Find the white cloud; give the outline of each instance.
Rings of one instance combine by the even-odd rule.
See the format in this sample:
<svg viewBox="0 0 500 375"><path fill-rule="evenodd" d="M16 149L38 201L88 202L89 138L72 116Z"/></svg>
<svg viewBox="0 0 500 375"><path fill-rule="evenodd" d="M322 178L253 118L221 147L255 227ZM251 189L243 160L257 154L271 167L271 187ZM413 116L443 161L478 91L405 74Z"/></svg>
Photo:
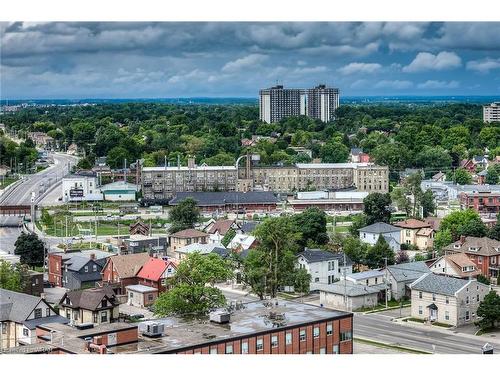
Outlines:
<svg viewBox="0 0 500 375"><path fill-rule="evenodd" d="M462 61L460 57L454 52L450 52L442 51L435 55L431 53L427 52L422 52L418 53L414 60L407 66L403 67L403 72L416 72L430 70L442 70L460 67L462 65Z"/></svg>
<svg viewBox="0 0 500 375"><path fill-rule="evenodd" d="M383 66L377 63L364 63L352 62L338 69L339 73L346 75L354 74L373 73L380 70Z"/></svg>
<svg viewBox="0 0 500 375"><path fill-rule="evenodd" d="M414 85L411 81L403 80L382 80L375 84L374 87L380 89L380 88L397 89L406 89L410 88Z"/></svg>
<svg viewBox="0 0 500 375"><path fill-rule="evenodd" d="M357 80L350 85L350 87L354 89L361 88L366 88L368 83L368 81L364 79L359 79L361 80Z"/></svg>
<svg viewBox="0 0 500 375"><path fill-rule="evenodd" d="M487 59L469 61L466 66L467 69L481 73L489 73L491 69L492 70L496 69L500 69L500 58L496 59L486 58Z"/></svg>
<svg viewBox="0 0 500 375"><path fill-rule="evenodd" d="M269 57L267 55L259 54L251 54L242 58L236 59L238 60L231 61L225 64L222 69L223 72L229 72L231 73L240 71L249 68L255 67L259 65Z"/></svg>
<svg viewBox="0 0 500 375"><path fill-rule="evenodd" d="M426 82L418 84L417 87L420 89L437 89L454 88L458 88L460 84L459 83L458 81L453 81L455 80L449 81L427 80Z"/></svg>

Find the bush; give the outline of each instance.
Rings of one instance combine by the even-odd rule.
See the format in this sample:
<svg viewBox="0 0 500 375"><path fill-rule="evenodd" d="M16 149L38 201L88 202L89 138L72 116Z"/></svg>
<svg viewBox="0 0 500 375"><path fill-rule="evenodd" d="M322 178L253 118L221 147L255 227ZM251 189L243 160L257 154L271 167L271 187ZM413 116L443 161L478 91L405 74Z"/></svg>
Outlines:
<svg viewBox="0 0 500 375"><path fill-rule="evenodd" d="M490 279L487 277L481 274L477 276L477 281L486 285L490 285Z"/></svg>

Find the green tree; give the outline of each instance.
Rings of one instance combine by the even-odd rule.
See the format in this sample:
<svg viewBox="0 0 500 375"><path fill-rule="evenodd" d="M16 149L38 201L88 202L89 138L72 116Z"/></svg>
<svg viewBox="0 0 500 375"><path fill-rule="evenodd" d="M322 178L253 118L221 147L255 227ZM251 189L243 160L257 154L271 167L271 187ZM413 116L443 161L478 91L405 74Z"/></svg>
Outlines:
<svg viewBox="0 0 500 375"><path fill-rule="evenodd" d="M487 175L485 181L488 184L494 185L498 183L499 177L499 175L495 167L491 166L487 168Z"/></svg>
<svg viewBox="0 0 500 375"><path fill-rule="evenodd" d="M254 234L259 242L257 248L251 251L247 257L244 264L244 270L247 281L254 293L261 298L265 295L270 295L273 299L281 286L286 286L290 281L294 279L294 274L298 271L295 266L296 262L296 254L299 248L297 242L300 238L300 233L297 233L293 224L289 217L277 217L275 218L268 218L255 229Z"/></svg>
<svg viewBox="0 0 500 375"><path fill-rule="evenodd" d="M366 216L366 220L367 226L377 222L383 222L387 223L390 221L391 213L389 207L391 203L391 199L389 194L375 193L371 193L363 199L364 207L364 213Z"/></svg>
<svg viewBox="0 0 500 375"><path fill-rule="evenodd" d="M373 268L379 268L385 266L385 258L387 258L387 264L391 265L395 263L395 256L393 251L383 237L380 235L375 245L368 248L365 259L365 263L368 267Z"/></svg>
<svg viewBox="0 0 500 375"><path fill-rule="evenodd" d="M472 177L470 173L464 169L462 168L457 168L451 176L452 181L458 184L463 185L470 184L472 181Z"/></svg>
<svg viewBox="0 0 500 375"><path fill-rule="evenodd" d="M293 278L293 280L286 284L291 284L294 286L294 290L295 292L307 294L310 290L311 275L308 273L306 269L302 268L301 268L292 274Z"/></svg>
<svg viewBox="0 0 500 375"><path fill-rule="evenodd" d="M483 329L490 329L496 327L500 320L500 296L492 289L485 297L483 301L481 301L477 311L477 316L482 318L477 324Z"/></svg>
<svg viewBox="0 0 500 375"><path fill-rule="evenodd" d="M498 218L500 215L497 215L497 220L496 224L490 229L488 233L488 237L494 239L498 241L500 241L500 218Z"/></svg>
<svg viewBox="0 0 500 375"><path fill-rule="evenodd" d="M437 250L438 254L442 254L442 249L453 242L453 238L451 230L449 228L445 228L445 229L440 228L440 229L436 234L433 243L434 249Z"/></svg>
<svg viewBox="0 0 500 375"><path fill-rule="evenodd" d="M344 144L337 142L327 143L321 148L320 155L322 162L327 163L339 163L347 161L349 154L349 150Z"/></svg>
<svg viewBox="0 0 500 375"><path fill-rule="evenodd" d="M302 213L291 216L291 220L295 227L295 233L301 233L301 237L298 241L299 247L304 248L310 241L312 244L323 245L328 243L329 238L327 234L327 230L326 226L327 222L325 212L315 207L304 210Z"/></svg>
<svg viewBox="0 0 500 375"><path fill-rule="evenodd" d="M433 194L431 190L427 190L426 192L422 193L421 198L421 203L423 215L424 219L425 218L431 215L433 215L436 210L436 205L435 203Z"/></svg>
<svg viewBox="0 0 500 375"><path fill-rule="evenodd" d="M0 260L0 288L17 292L22 292L29 281L29 277L28 270L26 265L19 264L13 265L5 260Z"/></svg>
<svg viewBox="0 0 500 375"><path fill-rule="evenodd" d="M108 152L107 156L106 161L109 166L114 169L117 168L123 168L124 166L125 159L127 159L130 164L131 160L129 156L129 152L124 148L120 146L116 146L118 147L114 147Z"/></svg>
<svg viewBox="0 0 500 375"><path fill-rule="evenodd" d="M357 214L352 216L352 223L350 227L349 228L349 232L352 236L357 237L359 237L359 229L363 227L367 226L367 216L364 214Z"/></svg>
<svg viewBox="0 0 500 375"><path fill-rule="evenodd" d="M360 265L364 263L368 250L370 245L362 242L359 237L349 236L345 236L347 237L343 238L341 246L343 251L346 255L354 264L354 268L358 270Z"/></svg>
<svg viewBox="0 0 500 375"><path fill-rule="evenodd" d="M232 228L230 228L224 236L221 241L222 245L226 246L227 248L229 244L236 234L235 230Z"/></svg>
<svg viewBox="0 0 500 375"><path fill-rule="evenodd" d="M175 314L191 314L196 316L208 313L211 309L224 306L227 301L220 290L213 285L218 282L222 282L231 278L233 273L229 265L226 261L216 254L202 255L196 252L187 256L185 260L179 264L175 275L172 282L172 288L168 291L160 294L154 305L155 315L162 317Z"/></svg>
<svg viewBox="0 0 500 375"><path fill-rule="evenodd" d="M487 232L487 228L481 219L478 213L471 209L468 209L460 211L455 211L444 217L440 225L440 232L448 230L451 234L453 242L459 239L461 235L467 236L482 237L486 236Z"/></svg>
<svg viewBox="0 0 500 375"><path fill-rule="evenodd" d="M169 217L172 223L170 229L170 233L174 233L185 229L194 228L195 223L198 222L200 213L195 200L191 198L186 198L177 205L172 208L169 213Z"/></svg>
<svg viewBox="0 0 500 375"><path fill-rule="evenodd" d="M20 260L22 264L25 264L33 268L36 266L42 266L44 262L45 246L43 242L39 239L37 235L33 233L31 234L21 233L14 245L15 245L14 253L20 256Z"/></svg>
<svg viewBox="0 0 500 375"><path fill-rule="evenodd" d="M485 276L481 274L480 273L477 277L477 281L481 283L486 285L490 285L490 279Z"/></svg>

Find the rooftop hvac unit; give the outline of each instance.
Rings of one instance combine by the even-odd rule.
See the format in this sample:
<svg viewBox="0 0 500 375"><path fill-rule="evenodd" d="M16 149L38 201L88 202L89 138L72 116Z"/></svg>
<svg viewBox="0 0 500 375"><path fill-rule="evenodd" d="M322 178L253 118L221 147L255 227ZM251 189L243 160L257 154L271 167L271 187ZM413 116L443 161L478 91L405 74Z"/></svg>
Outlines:
<svg viewBox="0 0 500 375"><path fill-rule="evenodd" d="M230 321L230 313L224 310L217 310L210 313L210 320L211 322L215 322L220 324L227 323Z"/></svg>
<svg viewBox="0 0 500 375"><path fill-rule="evenodd" d="M164 331L164 325L163 323L153 322L146 322L139 325L139 329L143 336L150 337L159 337L163 335Z"/></svg>

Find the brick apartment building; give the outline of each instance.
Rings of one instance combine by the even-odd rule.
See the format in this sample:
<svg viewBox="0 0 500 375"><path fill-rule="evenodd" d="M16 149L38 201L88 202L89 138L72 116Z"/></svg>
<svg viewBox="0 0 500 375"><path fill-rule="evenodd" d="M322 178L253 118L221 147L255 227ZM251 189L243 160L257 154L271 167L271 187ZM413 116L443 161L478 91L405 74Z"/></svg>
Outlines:
<svg viewBox="0 0 500 375"><path fill-rule="evenodd" d="M500 192L490 191L482 191L480 192L464 192L460 193L459 197L461 208L464 209L470 208L473 209L480 214L498 214L500 211Z"/></svg>
<svg viewBox="0 0 500 375"><path fill-rule="evenodd" d="M459 240L442 249L448 253L465 253L476 266L477 270L479 270L483 276L498 278L500 275L500 241L499 241L485 237L480 238L476 237L468 237L462 236Z"/></svg>
<svg viewBox="0 0 500 375"><path fill-rule="evenodd" d="M161 343L156 339L159 346L147 350L152 353L195 354L352 354L353 350L352 336L353 328L353 314L290 301L279 300L277 305L272 301L259 301L242 304L230 313L230 323L205 322L176 320L168 329L169 335L161 338Z"/></svg>

